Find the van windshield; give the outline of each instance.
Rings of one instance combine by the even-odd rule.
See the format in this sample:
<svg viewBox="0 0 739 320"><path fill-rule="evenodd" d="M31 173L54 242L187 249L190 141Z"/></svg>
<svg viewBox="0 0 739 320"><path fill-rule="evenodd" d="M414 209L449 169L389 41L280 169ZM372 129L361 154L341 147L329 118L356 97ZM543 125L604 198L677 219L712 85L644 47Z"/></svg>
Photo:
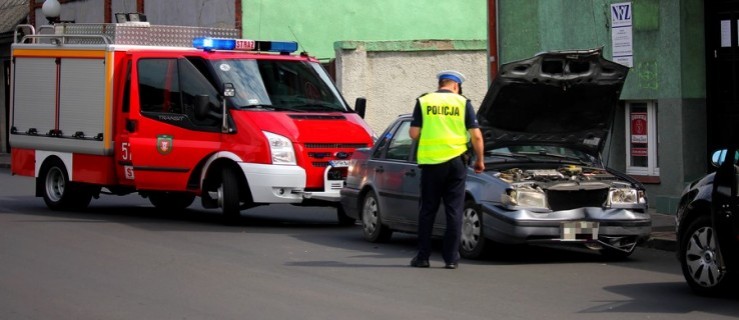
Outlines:
<svg viewBox="0 0 739 320"><path fill-rule="evenodd" d="M210 61L221 83L233 83L237 94L229 101L238 109L261 108L267 108L277 110L312 112L321 112L334 111L347 112L348 108L323 67L319 64L314 62L281 60L235 59Z"/></svg>

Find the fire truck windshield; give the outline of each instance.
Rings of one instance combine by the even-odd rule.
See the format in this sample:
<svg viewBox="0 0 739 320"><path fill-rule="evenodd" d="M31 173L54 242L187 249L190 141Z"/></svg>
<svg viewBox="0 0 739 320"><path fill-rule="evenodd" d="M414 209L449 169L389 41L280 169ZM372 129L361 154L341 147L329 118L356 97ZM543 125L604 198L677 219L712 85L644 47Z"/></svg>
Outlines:
<svg viewBox="0 0 739 320"><path fill-rule="evenodd" d="M244 109L260 107L278 110L312 112L322 112L333 111L346 112L348 108L323 67L316 62L276 60L242 59L212 60L211 62L221 83L233 83L236 93L229 101L237 108Z"/></svg>

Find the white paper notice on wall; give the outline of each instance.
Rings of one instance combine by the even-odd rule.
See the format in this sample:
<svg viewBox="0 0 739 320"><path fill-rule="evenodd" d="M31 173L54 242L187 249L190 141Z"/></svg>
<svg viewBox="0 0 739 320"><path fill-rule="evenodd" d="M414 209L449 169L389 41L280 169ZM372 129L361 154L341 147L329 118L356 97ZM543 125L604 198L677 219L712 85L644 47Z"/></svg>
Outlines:
<svg viewBox="0 0 739 320"><path fill-rule="evenodd" d="M731 21L729 20L722 20L720 25L721 39L721 47L731 47Z"/></svg>
<svg viewBox="0 0 739 320"><path fill-rule="evenodd" d="M611 32L612 40L613 60L618 63L625 65L629 67L633 67L633 51L632 22L632 6L631 2L611 4Z"/></svg>

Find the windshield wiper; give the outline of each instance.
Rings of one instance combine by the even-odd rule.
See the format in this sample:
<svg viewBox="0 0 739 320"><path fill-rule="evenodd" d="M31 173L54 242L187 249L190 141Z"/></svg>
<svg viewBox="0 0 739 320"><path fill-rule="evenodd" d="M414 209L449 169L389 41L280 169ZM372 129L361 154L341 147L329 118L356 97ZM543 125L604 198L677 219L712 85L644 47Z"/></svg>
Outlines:
<svg viewBox="0 0 739 320"><path fill-rule="evenodd" d="M334 111L341 112L346 110L334 108L330 105L322 103L305 103L307 104L302 104L293 106L294 108L299 109L305 111Z"/></svg>

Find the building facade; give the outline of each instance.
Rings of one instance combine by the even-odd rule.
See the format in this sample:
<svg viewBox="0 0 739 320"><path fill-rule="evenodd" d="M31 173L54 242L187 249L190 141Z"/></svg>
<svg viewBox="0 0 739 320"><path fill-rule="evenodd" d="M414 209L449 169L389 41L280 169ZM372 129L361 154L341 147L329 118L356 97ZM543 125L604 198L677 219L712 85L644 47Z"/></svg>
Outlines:
<svg viewBox="0 0 739 320"><path fill-rule="evenodd" d="M651 206L664 213L674 213L680 193L687 184L711 170L706 157L719 146L723 125L721 120L738 113L736 89L737 69L735 63L739 1L731 0L704 1L700 0L610 0L602 1L580 0L498 0L497 24L499 44L498 54L502 63L527 57L541 51L603 47L607 57L629 63L631 68L621 96L622 103L617 111L615 126L605 155L609 165L623 171L646 184ZM624 45L630 45L630 54L625 58ZM621 21L628 18L628 29Z"/></svg>

